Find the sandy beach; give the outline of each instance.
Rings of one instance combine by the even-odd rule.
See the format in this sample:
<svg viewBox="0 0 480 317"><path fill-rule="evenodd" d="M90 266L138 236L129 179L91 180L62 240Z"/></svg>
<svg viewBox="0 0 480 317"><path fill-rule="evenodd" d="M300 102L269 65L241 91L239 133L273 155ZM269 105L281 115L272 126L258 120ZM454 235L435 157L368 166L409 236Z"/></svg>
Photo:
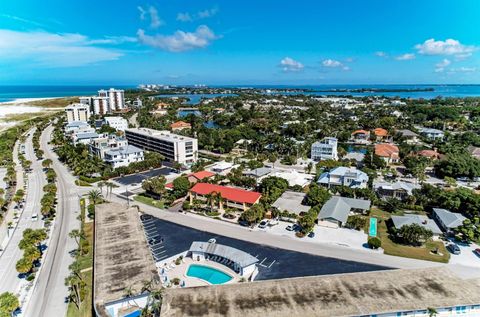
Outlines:
<svg viewBox="0 0 480 317"><path fill-rule="evenodd" d="M45 98L18 98L12 101L0 102L0 106L11 105L24 105L28 106L28 103L36 101L49 100L63 98L65 97L47 97Z"/></svg>

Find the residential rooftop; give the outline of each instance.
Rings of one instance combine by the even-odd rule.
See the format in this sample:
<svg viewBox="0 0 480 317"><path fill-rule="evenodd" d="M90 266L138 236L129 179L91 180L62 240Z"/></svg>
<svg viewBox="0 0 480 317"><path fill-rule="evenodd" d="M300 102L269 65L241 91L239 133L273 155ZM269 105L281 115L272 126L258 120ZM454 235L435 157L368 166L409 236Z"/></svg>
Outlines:
<svg viewBox="0 0 480 317"><path fill-rule="evenodd" d="M109 316L105 310L105 304L124 298L126 288L131 288L134 295L139 295L144 281L158 281L158 275L153 258L148 248L144 233L140 223L138 213L135 208L126 208L124 204L110 203L96 205L95 220L95 243L94 270L95 274L94 283L94 303L101 316Z"/></svg>
<svg viewBox="0 0 480 317"><path fill-rule="evenodd" d="M260 193L237 188L205 183L197 183L189 190L192 192L201 195L207 195L212 193L216 193L221 195L224 199L240 203L248 203L253 204L257 202L261 197Z"/></svg>
<svg viewBox="0 0 480 317"><path fill-rule="evenodd" d="M306 194L301 192L285 191L271 206L276 208L280 211L287 211L292 213L299 214L303 212L308 212L310 206L303 205L302 202L304 201Z"/></svg>
<svg viewBox="0 0 480 317"><path fill-rule="evenodd" d="M187 288L167 289L164 294L162 309L162 316L253 316L276 317L309 316L325 317L338 316L360 316L411 311L416 310L425 310L429 307L436 308L480 304L480 284L476 281L462 280L445 267L409 270L398 270L293 278L197 288Z"/></svg>

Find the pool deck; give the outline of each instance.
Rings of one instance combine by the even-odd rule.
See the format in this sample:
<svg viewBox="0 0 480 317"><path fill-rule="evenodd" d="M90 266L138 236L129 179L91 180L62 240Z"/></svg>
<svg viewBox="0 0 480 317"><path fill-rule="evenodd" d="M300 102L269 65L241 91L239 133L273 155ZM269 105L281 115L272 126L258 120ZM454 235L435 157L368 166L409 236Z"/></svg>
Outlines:
<svg viewBox="0 0 480 317"><path fill-rule="evenodd" d="M185 282L184 288L193 287L207 286L211 285L211 284L201 279L187 276L186 273L188 269L191 264L203 265L211 267L227 274L231 276L233 279L223 285L225 285L238 283L241 279L239 275L229 268L221 264L211 261L206 260L204 261L195 261L189 257L183 258L183 259L181 264L171 268L171 264L175 261L173 261L166 267L170 268L166 270L165 274L170 282L174 278L179 278L180 280ZM163 268L159 268L158 270L160 277L162 276L161 272ZM180 288L180 286L171 285L172 288ZM170 283L168 282L163 284L166 286Z"/></svg>

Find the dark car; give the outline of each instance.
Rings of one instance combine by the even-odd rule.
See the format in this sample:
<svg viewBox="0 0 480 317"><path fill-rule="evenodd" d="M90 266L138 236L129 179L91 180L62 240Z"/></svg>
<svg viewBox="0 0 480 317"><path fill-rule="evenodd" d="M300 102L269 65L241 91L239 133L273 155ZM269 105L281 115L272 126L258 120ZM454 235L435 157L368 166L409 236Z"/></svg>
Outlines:
<svg viewBox="0 0 480 317"><path fill-rule="evenodd" d="M238 222L241 226L246 227L250 226L249 222L244 220L241 220Z"/></svg>
<svg viewBox="0 0 480 317"><path fill-rule="evenodd" d="M480 248L478 248L473 251L479 258L480 256Z"/></svg>
<svg viewBox="0 0 480 317"><path fill-rule="evenodd" d="M315 234L312 230L308 235L309 238L314 238L315 236Z"/></svg>
<svg viewBox="0 0 480 317"><path fill-rule="evenodd" d="M457 255L461 254L461 251L457 244L452 243L448 245L447 248L452 254Z"/></svg>
<svg viewBox="0 0 480 317"><path fill-rule="evenodd" d="M142 214L140 217L141 220L144 221L149 220L153 218L154 217L148 214Z"/></svg>
<svg viewBox="0 0 480 317"><path fill-rule="evenodd" d="M296 224L295 223L292 227L293 231L298 232L302 230L302 227L300 225Z"/></svg>

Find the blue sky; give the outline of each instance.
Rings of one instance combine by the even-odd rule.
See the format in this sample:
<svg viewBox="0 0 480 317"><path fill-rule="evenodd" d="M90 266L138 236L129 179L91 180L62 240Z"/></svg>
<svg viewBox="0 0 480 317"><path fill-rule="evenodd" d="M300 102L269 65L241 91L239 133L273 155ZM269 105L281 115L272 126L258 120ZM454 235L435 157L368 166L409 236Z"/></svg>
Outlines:
<svg viewBox="0 0 480 317"><path fill-rule="evenodd" d="M210 1L190 0L85 0L79 1L51 0L1 0L0 13L0 84L127 84L150 83L183 84L297 84L480 83L480 2L476 0L449 1L443 0L367 0L293 1L252 0L234 1L224 0Z"/></svg>

